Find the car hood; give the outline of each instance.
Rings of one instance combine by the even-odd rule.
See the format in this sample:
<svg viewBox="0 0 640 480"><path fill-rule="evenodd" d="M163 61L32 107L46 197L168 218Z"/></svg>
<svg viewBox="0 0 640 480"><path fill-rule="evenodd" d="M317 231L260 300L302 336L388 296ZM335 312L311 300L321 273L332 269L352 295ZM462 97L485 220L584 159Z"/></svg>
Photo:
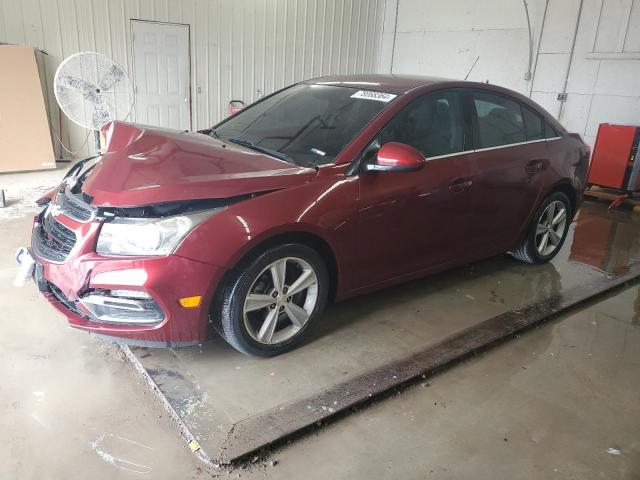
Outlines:
<svg viewBox="0 0 640 480"><path fill-rule="evenodd" d="M220 199L287 188L310 181L316 172L312 169L299 167L264 154L226 143L202 134L127 124L122 122L111 122L103 130L107 143L107 151L87 176L82 186L82 191L92 198L91 203L96 206L115 207L137 206L184 200L209 199Z"/></svg>

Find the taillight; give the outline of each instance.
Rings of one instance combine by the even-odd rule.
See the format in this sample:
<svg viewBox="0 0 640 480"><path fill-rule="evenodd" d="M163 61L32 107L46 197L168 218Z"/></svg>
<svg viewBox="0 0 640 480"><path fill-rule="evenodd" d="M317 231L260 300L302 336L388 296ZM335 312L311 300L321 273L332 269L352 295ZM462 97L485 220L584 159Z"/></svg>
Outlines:
<svg viewBox="0 0 640 480"><path fill-rule="evenodd" d="M589 144L583 143L581 147L581 160L585 161L585 163L588 163L591 155L592 150Z"/></svg>

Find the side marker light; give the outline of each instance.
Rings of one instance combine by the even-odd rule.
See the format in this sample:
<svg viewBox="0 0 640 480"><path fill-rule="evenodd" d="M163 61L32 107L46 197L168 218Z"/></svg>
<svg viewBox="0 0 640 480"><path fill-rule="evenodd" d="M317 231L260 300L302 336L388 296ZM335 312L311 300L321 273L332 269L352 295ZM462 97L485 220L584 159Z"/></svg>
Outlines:
<svg viewBox="0 0 640 480"><path fill-rule="evenodd" d="M178 300L180 305L184 308L195 308L199 306L201 302L202 296L198 295L198 296L183 297Z"/></svg>

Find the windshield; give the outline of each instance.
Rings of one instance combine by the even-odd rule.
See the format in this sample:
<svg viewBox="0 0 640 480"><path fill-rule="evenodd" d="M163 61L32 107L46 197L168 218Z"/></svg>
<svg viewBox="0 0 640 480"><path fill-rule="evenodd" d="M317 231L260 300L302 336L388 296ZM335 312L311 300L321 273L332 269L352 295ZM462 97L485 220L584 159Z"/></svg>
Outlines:
<svg viewBox="0 0 640 480"><path fill-rule="evenodd" d="M396 95L335 86L298 84L284 90L244 110L215 129L215 134L222 139L271 154L305 167L311 167L331 163L342 150Z"/></svg>

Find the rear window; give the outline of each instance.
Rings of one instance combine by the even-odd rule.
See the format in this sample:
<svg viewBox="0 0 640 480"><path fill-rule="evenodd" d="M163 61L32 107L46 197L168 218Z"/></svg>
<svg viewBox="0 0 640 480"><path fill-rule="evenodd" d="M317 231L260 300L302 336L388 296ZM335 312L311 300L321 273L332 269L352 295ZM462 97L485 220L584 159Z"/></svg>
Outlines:
<svg viewBox="0 0 640 480"><path fill-rule="evenodd" d="M544 126L542 118L530 108L524 105L522 105L523 110L526 138L528 141L537 140L543 139L545 134L544 131Z"/></svg>
<svg viewBox="0 0 640 480"><path fill-rule="evenodd" d="M558 132L547 122L545 122L545 138L548 139L555 138L560 136Z"/></svg>
<svg viewBox="0 0 640 480"><path fill-rule="evenodd" d="M476 113L477 122L475 141L476 148L487 148L524 142L526 138L522 110L520 103L501 95L483 92L473 92L473 97Z"/></svg>

